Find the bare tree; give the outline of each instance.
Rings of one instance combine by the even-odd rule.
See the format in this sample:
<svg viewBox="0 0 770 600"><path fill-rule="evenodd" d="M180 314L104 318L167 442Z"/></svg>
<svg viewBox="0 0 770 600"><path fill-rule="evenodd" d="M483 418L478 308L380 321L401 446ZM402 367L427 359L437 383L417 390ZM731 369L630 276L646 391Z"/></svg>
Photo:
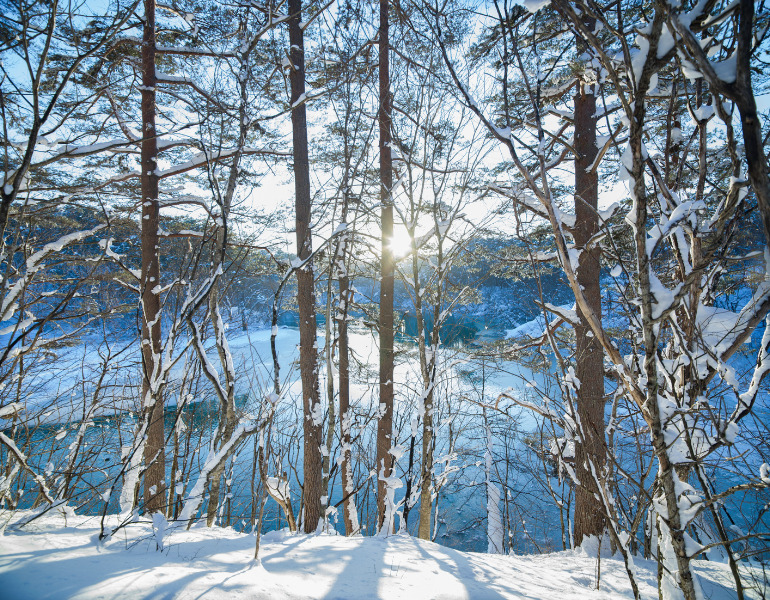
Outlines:
<svg viewBox="0 0 770 600"><path fill-rule="evenodd" d="M693 553L687 549L687 528L698 513L708 510L715 496L704 479L701 496L678 476L683 464L702 464L704 457L732 441L728 430L751 412L756 386L766 373L764 340L760 347L757 366L745 392L740 392L735 406L717 421L701 412L706 397L693 404L686 393L702 377L711 380L720 368L683 375L684 362L692 362L692 353L680 347L687 325L681 316L694 309L703 319L697 353L713 357L726 369L726 361L766 314L766 285L761 283L716 347L711 345L706 315L714 314L713 304L704 298L696 308L683 305L693 286L709 280L707 273L719 264L717 249L729 241L728 228L735 225L742 183L734 174L729 185L714 192L722 197L707 222L719 226L711 234L710 251L695 256L679 236L692 239L706 235L698 226L697 211L706 210L667 188L647 150L648 120L657 100L654 92L677 45L666 28L666 11L655 7L634 52L625 11L602 12L589 5L558 0L552 4L565 21L593 50L606 81L612 85L627 131L628 144L620 161L621 176L629 181L631 204L627 218L631 226L633 291L629 306L639 306L631 321L635 332L636 355L629 364L593 309L577 276L579 263L575 261L578 249L549 177L549 170L557 162L558 152L545 142L546 127L539 111L539 94L532 95L533 123L537 147L530 146L510 129L497 127L482 111L460 79L443 43L444 57L463 99L507 150L521 181L520 188L507 191L519 204L547 219L553 231L558 260L575 296L577 309L617 373L618 381L649 428L651 444L658 467L654 504L661 534L658 554L661 565L661 595L675 587L688 599L697 597L698 584L691 567ZM615 543L623 553L634 592L638 594L628 550L613 509L612 491L600 463L588 464ZM676 284L661 272L653 253L669 243L682 277ZM571 403L563 426L579 444L586 444L589 434ZM582 383L567 371L561 391L568 402ZM549 306L549 310L567 322L578 323L576 314ZM699 439L702 435L711 440L703 446L695 442L684 451L677 440ZM598 35L598 28L586 24L594 18L610 34L610 41ZM728 151L735 161L734 140L728 139ZM659 219L651 230L647 230L651 219ZM540 90L541 78L529 93ZM620 54L613 54L608 47L614 44ZM439 21L436 30L442 40Z"/></svg>
<svg viewBox="0 0 770 600"><path fill-rule="evenodd" d="M155 10L155 0L144 0L144 11L142 47L142 134L141 151L142 261L140 282L142 325L141 339L142 351L142 391L144 418L147 422L144 456L146 467L144 478L144 496L145 508L150 512L165 511L165 441L164 424L163 381L160 377L161 335L161 317L159 247L160 209L157 161L158 149L155 116L156 107Z"/></svg>
<svg viewBox="0 0 770 600"><path fill-rule="evenodd" d="M293 143L297 256L303 264L296 270L300 336L300 371L302 382L304 414L304 430L303 495L304 513L302 521L305 533L314 532L321 517L322 475L322 456L321 452L323 411L319 396L316 335L315 295L312 256L311 198L305 93L305 73L304 32L301 18L302 0L290 0L288 7L289 14L290 68Z"/></svg>
<svg viewBox="0 0 770 600"><path fill-rule="evenodd" d="M392 441L394 391L394 321L393 317L395 265L392 246L393 232L393 185L391 145L391 97L389 63L389 0L379 0L379 64L379 108L378 112L379 128L381 226L380 283L379 316L378 326L380 349L379 401L377 443L377 477L378 529L384 526L386 514L386 496L387 480L391 477L392 459L390 452Z"/></svg>
<svg viewBox="0 0 770 600"><path fill-rule="evenodd" d="M578 309L579 324L575 328L576 375L581 384L576 392L577 412L585 432L585 444L577 443L575 449L575 464L578 483L575 493L574 545L580 546L585 536L602 537L605 527L602 505L596 498L597 490L591 468L603 469L606 462L604 354L582 312ZM580 253L576 272L577 282L582 288L591 311L600 319L602 314L600 281L601 265L600 260L601 250L595 239L599 229L598 198L599 194L597 157L600 151L597 145L597 75L591 66L589 57L577 81L574 102L574 194L575 226L573 230L575 245ZM577 54L581 55L588 50L577 35ZM595 24L588 20L586 26L591 29Z"/></svg>

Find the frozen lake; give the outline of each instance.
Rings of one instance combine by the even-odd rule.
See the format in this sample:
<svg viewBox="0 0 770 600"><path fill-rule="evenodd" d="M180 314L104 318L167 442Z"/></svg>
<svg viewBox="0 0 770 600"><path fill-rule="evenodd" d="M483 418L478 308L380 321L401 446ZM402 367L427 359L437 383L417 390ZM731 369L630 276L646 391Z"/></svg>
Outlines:
<svg viewBox="0 0 770 600"><path fill-rule="evenodd" d="M32 462L52 480L62 477L79 432L84 435L77 460L90 466L74 483L75 502L86 512L100 512L104 507L104 492L118 473L122 448L130 444L136 419L139 374L136 349L127 344L122 348L89 343L64 349L47 365L42 365L35 392L26 391L28 417L34 413L39 424L21 439ZM437 541L469 550L485 550L486 497L484 459L487 443L480 404L493 404L502 392L525 396L546 383L520 364L487 358L482 347L459 344L438 350L438 382L435 389L435 480L440 482L434 516ZM217 403L194 364L179 351L172 355L176 362L169 374L166 396L167 469L180 499L193 484L216 426ZM351 398L354 476L361 489L357 496L362 526L374 530L373 461L376 420L379 349L371 328L351 327ZM300 440L301 386L297 364L299 333L294 327L280 327L276 338L280 369L281 394L269 440L269 475L288 473L296 511L301 500L302 452ZM419 478L420 434L417 405L422 389L417 346L401 335L396 354L394 432L396 471L403 481ZM271 329L237 329L228 336L237 372L237 405L245 413L256 415L273 389L273 367L270 343ZM255 462L256 435L244 442L228 467L226 478L228 498L219 521L246 530L254 521L253 500L259 486ZM509 416L492 415L490 421L501 436L495 443L502 455L516 452L517 433L535 427L534 420L518 412ZM334 438L330 450L330 506L338 504L342 497L337 460L339 453L339 415L335 415ZM272 499L266 506L265 530L285 525ZM322 356L319 364L321 397L326 407L326 366ZM417 505L409 517L409 530L417 525ZM109 500L108 512L117 511L117 492ZM332 511L329 524L341 528L341 518ZM484 331L485 339L502 337L503 333ZM31 486L21 504L35 500ZM318 348L324 348L323 328L318 330ZM401 487L396 500L402 500L407 488ZM113 359L120 367L103 367ZM410 448L414 459L410 475L409 464ZM177 474L171 475L172 462Z"/></svg>

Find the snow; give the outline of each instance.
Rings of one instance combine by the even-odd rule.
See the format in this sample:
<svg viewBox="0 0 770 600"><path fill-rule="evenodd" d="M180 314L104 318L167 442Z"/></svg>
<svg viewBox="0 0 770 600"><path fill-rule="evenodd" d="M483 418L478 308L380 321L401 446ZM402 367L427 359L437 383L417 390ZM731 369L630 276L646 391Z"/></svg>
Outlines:
<svg viewBox="0 0 770 600"><path fill-rule="evenodd" d="M631 63L634 76L634 86L637 87L641 78L642 73L647 60L650 46L649 41L642 33L647 33L643 30L640 30L640 35L637 35L636 42L638 49L633 52Z"/></svg>
<svg viewBox="0 0 770 600"><path fill-rule="evenodd" d="M734 52L730 57L722 61L716 62L712 62L713 69L717 76L724 82L730 84L735 82L737 74L736 75L737 63L737 52Z"/></svg>
<svg viewBox="0 0 770 600"><path fill-rule="evenodd" d="M723 436L725 440L728 444L734 444L737 436L739 432L739 427L737 423L731 421L726 424L725 429Z"/></svg>
<svg viewBox="0 0 770 600"><path fill-rule="evenodd" d="M98 518L48 513L20 530L9 529L0 540L0 587L5 598L136 599L146 598L228 600L237 597L256 599L371 599L400 600L404 598L437 599L544 599L576 600L632 598L622 560L602 558L600 591L595 589L596 558L581 550L529 556L508 556L461 552L403 535L376 537L289 534L286 530L261 536L259 561L253 560L255 536L226 529L198 527L160 531L165 524L146 521L131 525L103 545L94 543L99 531ZM707 597L732 598L729 570L725 563L695 561ZM655 562L636 558L642 599L657 598ZM162 551L157 551L158 534L163 534Z"/></svg>
<svg viewBox="0 0 770 600"><path fill-rule="evenodd" d="M289 501L291 497L290 490L290 486L287 480L276 477L267 477L266 482L267 486L273 495L277 496L285 501Z"/></svg>
<svg viewBox="0 0 770 600"><path fill-rule="evenodd" d="M657 52L657 58L661 59L672 50L675 44L675 40L671 30L665 23L662 28L660 37L658 41Z"/></svg>
<svg viewBox="0 0 770 600"><path fill-rule="evenodd" d="M653 272L650 272L650 291L654 299L652 306L652 318L656 320L660 319L664 313L672 309L674 302L682 284L678 284L672 289L667 288L658 278Z"/></svg>
<svg viewBox="0 0 770 600"><path fill-rule="evenodd" d="M529 12L534 13L547 6L550 4L550 0L523 0L522 4Z"/></svg>
<svg viewBox="0 0 770 600"><path fill-rule="evenodd" d="M537 318L511 329L506 330L505 337L507 339L514 339L526 336L533 338L538 337L544 333L545 327L545 322L542 316L538 316Z"/></svg>
<svg viewBox="0 0 770 600"><path fill-rule="evenodd" d="M487 450L485 454L485 465L487 492L487 552L491 554L503 554L503 544L504 530L500 505L501 495L500 488L492 481L493 466L494 438L488 421L485 420L485 431L487 439Z"/></svg>
<svg viewBox="0 0 770 600"><path fill-rule="evenodd" d="M542 336L545 332L545 320L541 313L534 319L524 323L512 329L505 330L505 339L536 338ZM578 322L577 314L574 303L559 306L555 306L549 303L545 303L545 308L559 317L573 323ZM549 325L555 325L551 321Z"/></svg>
<svg viewBox="0 0 770 600"><path fill-rule="evenodd" d="M618 210L619 210L620 206L618 202L612 202L612 204L603 210L599 211L599 216L600 222L605 223L611 219Z"/></svg>
<svg viewBox="0 0 770 600"><path fill-rule="evenodd" d="M618 174L620 181L634 181L631 175L631 171L633 167L633 155L630 143L626 143L621 158L621 163Z"/></svg>
<svg viewBox="0 0 770 600"><path fill-rule="evenodd" d="M65 235L53 242L47 244L26 259L26 273L12 285L0 303L0 322L10 319L16 311L16 301L24 291L32 276L43 267L43 261L51 255L59 252L68 245L81 241L103 229L105 225L100 225L90 230L78 231Z"/></svg>
<svg viewBox="0 0 770 600"><path fill-rule="evenodd" d="M733 334L737 327L740 315L728 310L711 306L699 305L696 320L699 331L703 342L716 349L720 354L724 352L733 339ZM751 342L749 338L746 342Z"/></svg>
<svg viewBox="0 0 770 600"><path fill-rule="evenodd" d="M23 410L22 403L15 402L6 405L0 408L0 418L9 419L15 415Z"/></svg>
<svg viewBox="0 0 770 600"><path fill-rule="evenodd" d="M226 443L222 447L215 451L212 444L206 461L199 474L196 482L184 502L183 508L180 514L178 523L190 522L197 513L203 501L204 487L210 475L233 451L245 436L250 434L259 429L263 428L265 421L260 422L253 422L241 423Z"/></svg>
<svg viewBox="0 0 770 600"><path fill-rule="evenodd" d="M58 151L54 154L54 158L66 156L67 157L83 156L101 152L105 150L127 151L126 147L131 142L127 142L125 138L119 138L98 143L83 145L69 144L63 143L59 146ZM54 145L48 144L49 148Z"/></svg>
<svg viewBox="0 0 770 600"><path fill-rule="evenodd" d="M693 114L698 121L705 121L712 117L715 113L715 108L711 105L703 105L693 110ZM681 129L680 134L681 136Z"/></svg>
<svg viewBox="0 0 770 600"><path fill-rule="evenodd" d="M687 79L694 80L702 77L702 73L689 61L682 59L681 64L682 73Z"/></svg>

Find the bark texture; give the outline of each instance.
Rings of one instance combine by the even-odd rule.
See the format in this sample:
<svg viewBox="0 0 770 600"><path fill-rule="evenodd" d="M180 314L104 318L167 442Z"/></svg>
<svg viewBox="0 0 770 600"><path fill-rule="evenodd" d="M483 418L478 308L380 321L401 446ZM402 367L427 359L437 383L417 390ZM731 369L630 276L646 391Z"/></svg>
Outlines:
<svg viewBox="0 0 770 600"><path fill-rule="evenodd" d="M219 450L230 440L237 425L237 417L235 408L235 369L230 352L219 304L221 293L218 279L212 286L209 296L209 310L218 356L225 380L217 386L220 405L219 423L215 437L215 449ZM231 166L226 193L220 205L222 224L217 231L216 239L217 243L212 262L212 273L216 273L222 265L227 246L227 226L232 198L234 194L240 161L240 153L236 153ZM211 473L208 481L209 497L207 508L207 526L211 527L214 523L219 502L221 481L226 461L222 461ZM239 142L240 148L245 141L243 126Z"/></svg>
<svg viewBox="0 0 770 600"><path fill-rule="evenodd" d="M301 25L301 0L290 0L288 6L290 17L289 27L291 70L290 78L291 92L294 164L297 255L305 263L297 271L297 294L300 336L300 372L302 385L304 420L304 456L303 467L304 489L304 532L309 533L315 532L321 513L322 479L322 414L319 404L319 393L316 342L316 321L313 266L310 258L312 253L311 204L307 126L305 104L300 99L305 95L304 37Z"/></svg>
<svg viewBox="0 0 770 600"><path fill-rule="evenodd" d="M604 429L604 385L602 348L591 332L591 328L582 310L578 307L579 324L576 328L576 373L581 385L577 392L577 410L583 429L583 443L576 443L575 454L578 485L575 493L574 544L579 547L585 536L601 536L605 527L603 504L595 497L599 490L589 464L594 464L598 472L606 462L606 447ZM591 248L585 247L599 230L598 211L598 173L592 168L598 152L596 144L596 98L593 87L581 83L575 99L575 207L576 221L574 236L577 247L582 248L577 271L577 282L583 288L588 307L601 320L600 250L597 245Z"/></svg>
<svg viewBox="0 0 770 600"><path fill-rule="evenodd" d="M352 416L350 410L350 375L349 342L347 322L350 304L353 298L346 266L346 259L350 248L349 238L350 234L346 232L342 235L338 246L336 263L338 280L339 302L336 315L338 325L339 355L339 397L340 431L342 461L341 466L341 475L343 494L343 517L346 535L350 536L359 532L360 528L355 500L351 450L351 434ZM346 164L343 197L342 222L347 222L349 196L347 175L349 168L349 153L347 143L345 147Z"/></svg>
<svg viewBox="0 0 770 600"><path fill-rule="evenodd" d="M381 228L381 266L379 312L380 366L379 381L380 402L377 435L377 460L378 482L377 504L378 510L378 528L382 527L385 519L385 499L386 485L384 479L391 477L392 459L391 455L394 387L393 388L394 352L393 301L395 264L392 249L393 222L392 185L391 124L391 108L389 66L389 43L388 0L380 0L379 45L379 117Z"/></svg>
<svg viewBox="0 0 770 600"><path fill-rule="evenodd" d="M155 123L156 96L155 49L156 44L155 23L155 0L145 0L145 18L143 30L141 108L142 116L141 169L142 220L141 224L142 248L141 252L142 372L142 392L144 417L148 422L146 443L144 449L145 470L144 475L144 499L146 512L164 511L165 497L165 455L164 412L161 373L161 325L159 247L159 182L156 161L158 151Z"/></svg>
<svg viewBox="0 0 770 600"><path fill-rule="evenodd" d="M640 307L645 354L643 367L646 377L646 401L642 404L646 420L650 426L652 444L658 463L657 478L663 498L657 497L666 510L666 516L658 515L668 529L677 569L676 578L686 600L697 600L696 584L691 567L691 559L687 552L685 537L678 501L675 464L671 460L663 432L663 419L658 402L661 388L658 366L658 325L653 316L653 302L650 261L647 252L647 234L645 226L647 222L649 201L644 178L644 167L643 136L646 113L645 96L648 90L652 70L649 60L642 71L634 104L629 134L629 142L633 161L630 175L633 182L632 196L634 200L634 239L636 250L637 271L639 275ZM650 45L656 48L661 30L661 16L656 14L653 24Z"/></svg>

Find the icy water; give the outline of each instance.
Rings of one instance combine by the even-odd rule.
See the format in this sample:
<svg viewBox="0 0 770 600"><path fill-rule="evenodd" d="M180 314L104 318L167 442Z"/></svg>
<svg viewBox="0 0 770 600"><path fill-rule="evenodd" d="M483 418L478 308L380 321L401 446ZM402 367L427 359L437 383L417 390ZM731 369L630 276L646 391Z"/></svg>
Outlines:
<svg viewBox="0 0 770 600"><path fill-rule="evenodd" d="M465 329L452 346L439 350L439 380L435 392L436 404L435 477L442 482L432 520L437 542L467 550L486 551L486 494L484 462L487 440L479 403L492 403L505 390L524 395L532 386L543 385L524 366L472 356L478 348ZM68 483L82 512L95 513L117 510L118 490L108 500L105 493L120 471L121 450L130 444L137 416L108 394L93 405L92 389L82 381L99 373L99 350L86 347L69 350L72 359L79 353L80 371L63 373L56 379L59 403L46 404L44 393L34 399L46 423L27 433L16 431L16 438L33 463L54 485L63 486L74 454L74 472L82 474ZM192 488L216 427L217 406L209 390L183 377L192 372L182 359L171 371L166 399L167 473L175 467L178 477L171 475L176 503ZM351 373L355 474L361 489L356 497L364 533L373 533L375 506L371 474L377 393L378 342L370 330L359 326L351 331L352 366ZM298 330L282 326L277 339L282 393L269 437L268 475L288 474L295 510L299 509L302 477L301 418L301 386L296 366ZM407 335L401 335L397 347L395 420L396 472L405 484L397 493L396 500L403 501L408 477L419 477L420 438L416 420L421 386L418 351ZM237 403L242 410L257 416L273 387L269 329L232 332L228 339L238 372ZM225 499L219 522L245 531L253 527L260 487L255 459L258 436L248 438L228 465L223 488ZM329 526L342 530L340 502L342 498L338 462L338 414L330 459ZM519 442L513 432L533 426L522 416L519 421L496 417L496 453L509 456ZM267 500L263 525L265 531L287 525L273 500ZM107 373L109 386L130 385L130 376L119 371ZM32 505L37 493L28 483L19 505ZM408 530L414 531L419 520L417 504L408 517ZM323 360L319 364L322 399L326 390L326 369ZM482 331L485 340L503 337L503 332ZM319 329L318 347L323 347L323 329ZM409 474L410 449L415 461ZM51 394L51 383L41 391ZM412 432L418 433L412 448Z"/></svg>

